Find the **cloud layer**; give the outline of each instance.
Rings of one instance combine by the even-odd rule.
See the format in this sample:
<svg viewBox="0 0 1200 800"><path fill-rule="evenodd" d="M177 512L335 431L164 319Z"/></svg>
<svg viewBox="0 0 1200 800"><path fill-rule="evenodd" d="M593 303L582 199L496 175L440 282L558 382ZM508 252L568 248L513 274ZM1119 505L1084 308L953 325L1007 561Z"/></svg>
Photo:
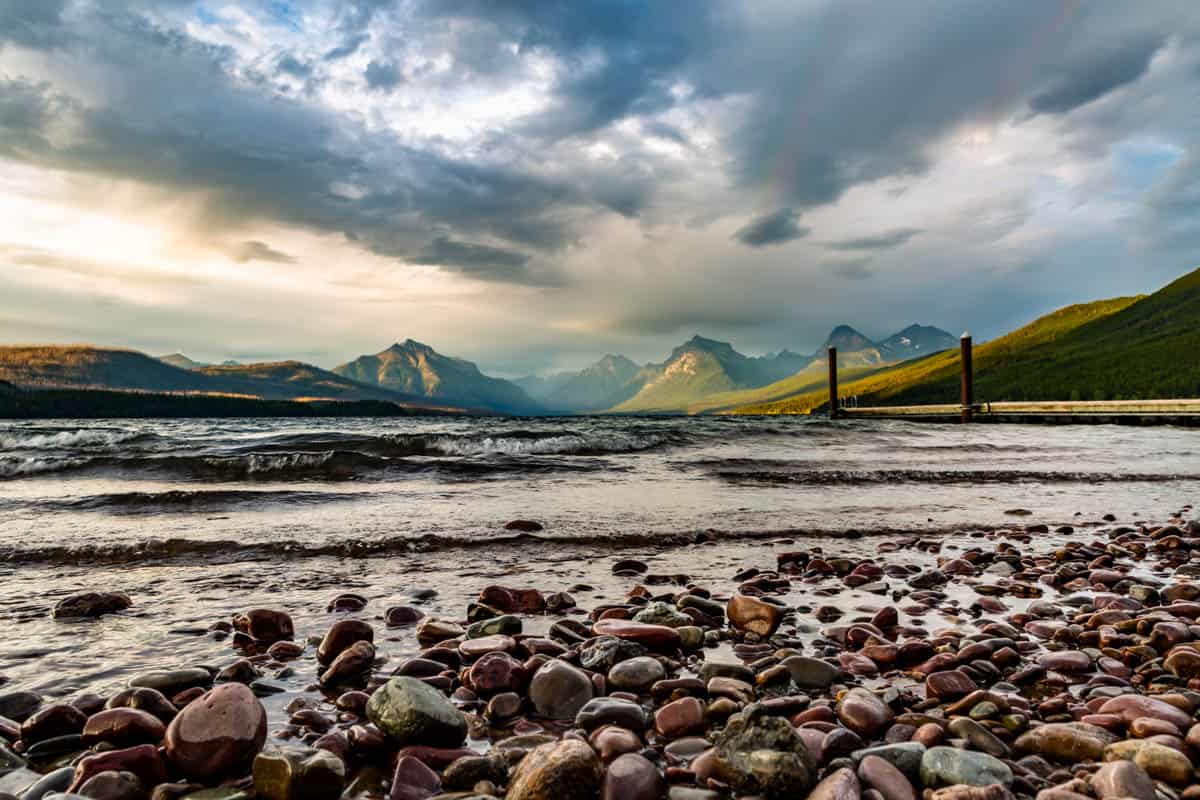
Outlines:
<svg viewBox="0 0 1200 800"><path fill-rule="evenodd" d="M1064 302L1151 288L1198 264L1200 25L1191 0L1154 3L930 0L918 6L850 0L701 0L687 4L594 0L305 0L236 4L190 0L0 2L0 339L93 340L187 353L202 359L304 356L326 364L412 336L506 372L575 365L612 349L650 359L695 332L732 339L745 350L810 349L839 321L881 336L916 320L990 336Z"/></svg>

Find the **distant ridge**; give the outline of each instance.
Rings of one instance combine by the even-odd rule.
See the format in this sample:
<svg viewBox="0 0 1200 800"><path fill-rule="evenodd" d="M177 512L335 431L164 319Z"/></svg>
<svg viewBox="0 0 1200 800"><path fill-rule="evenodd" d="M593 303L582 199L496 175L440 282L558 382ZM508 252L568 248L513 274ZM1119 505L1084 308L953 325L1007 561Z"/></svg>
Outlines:
<svg viewBox="0 0 1200 800"><path fill-rule="evenodd" d="M484 375L475 364L465 360L442 355L428 345L409 339L373 355L365 355L334 368L334 373L361 383L380 387L406 395L466 408L473 408L508 414L537 414L543 411L521 388L509 381Z"/></svg>
<svg viewBox="0 0 1200 800"><path fill-rule="evenodd" d="M441 407L374 386L355 382L313 366L294 361L232 367L205 367L194 370L180 368L135 351L79 345L57 346L0 347L0 379L19 387L38 389L81 389L212 395L268 400L341 401L383 401L410 408L427 407L435 411Z"/></svg>

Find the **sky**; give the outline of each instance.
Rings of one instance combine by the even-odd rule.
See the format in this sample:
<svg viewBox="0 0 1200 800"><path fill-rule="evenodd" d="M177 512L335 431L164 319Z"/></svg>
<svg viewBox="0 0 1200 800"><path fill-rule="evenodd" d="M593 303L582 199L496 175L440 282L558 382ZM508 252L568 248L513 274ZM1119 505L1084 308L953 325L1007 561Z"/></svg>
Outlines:
<svg viewBox="0 0 1200 800"><path fill-rule="evenodd" d="M97 343L218 361L297 358L328 367L411 337L504 376L582 367L609 352L655 361L695 333L732 342L742 352L814 351L838 322L880 339L916 321L987 339L1067 303L1153 290L1200 264L1200 19L1195 0L911 0L337 0L0 0L0 343Z"/></svg>

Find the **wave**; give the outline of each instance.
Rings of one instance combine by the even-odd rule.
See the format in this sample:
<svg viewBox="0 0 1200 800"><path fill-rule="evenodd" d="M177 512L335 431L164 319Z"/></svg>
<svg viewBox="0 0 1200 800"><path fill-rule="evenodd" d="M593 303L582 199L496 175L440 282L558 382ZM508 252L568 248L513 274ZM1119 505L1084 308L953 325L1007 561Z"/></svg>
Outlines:
<svg viewBox="0 0 1200 800"><path fill-rule="evenodd" d="M354 451L337 450L321 452L252 453L233 456L209 456L195 455L165 456L145 455L118 457L106 456L50 459L0 457L0 478L15 479L34 475L129 474L172 477L195 480L260 481L305 480L335 481L373 479L423 474L467 478L516 473L527 474L574 472L622 471L626 468L597 458L566 461L560 458L501 458L485 461L453 460L411 460L406 458L377 456Z"/></svg>
<svg viewBox="0 0 1200 800"><path fill-rule="evenodd" d="M333 433L307 433L283 435L247 444L242 452L270 453L277 452L317 452L335 449L393 458L422 456L435 457L523 456L530 455L597 456L644 452L664 447L691 443L692 437L680 431L630 432L625 431L559 432L517 430L491 434L389 434L374 436Z"/></svg>
<svg viewBox="0 0 1200 800"><path fill-rule="evenodd" d="M1194 480L1194 475L1020 470L931 470L909 469L855 470L846 469L789 471L771 470L714 469L711 474L726 481L769 484L826 486L876 484L922 484L939 485L962 484L970 485L987 484L1049 483L1161 483Z"/></svg>
<svg viewBox="0 0 1200 800"><path fill-rule="evenodd" d="M0 450L9 451L112 451L126 449L132 444L157 441L160 437L150 432L105 428L90 428L67 430L43 429L0 432Z"/></svg>
<svg viewBox="0 0 1200 800"><path fill-rule="evenodd" d="M353 493L255 490L171 490L162 492L125 492L101 494L65 500L37 501L37 508L52 510L111 510L130 513L181 510L191 511L199 509L220 508L241 504L292 503L320 503L358 499L358 495Z"/></svg>
<svg viewBox="0 0 1200 800"><path fill-rule="evenodd" d="M120 543L94 543L21 548L0 548L0 564L135 564L144 562L197 561L207 564L262 560L330 557L343 558L367 558L430 553L467 548L504 547L643 547L667 548L689 546L715 541L756 541L787 538L819 537L916 536L947 534L973 529L958 526L903 529L893 527L873 529L816 529L710 530L678 532L625 532L618 534L592 533L562 535L518 533L482 536L433 534L324 542L307 542L288 539L257 543L234 540L157 539Z"/></svg>

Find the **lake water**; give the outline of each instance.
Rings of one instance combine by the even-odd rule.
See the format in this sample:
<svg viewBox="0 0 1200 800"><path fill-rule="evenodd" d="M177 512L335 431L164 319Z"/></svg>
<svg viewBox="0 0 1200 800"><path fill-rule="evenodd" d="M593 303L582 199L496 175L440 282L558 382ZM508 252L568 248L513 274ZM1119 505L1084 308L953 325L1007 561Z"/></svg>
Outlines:
<svg viewBox="0 0 1200 800"><path fill-rule="evenodd" d="M740 564L765 562L780 539L868 555L879 535L919 532L944 535L1034 522L1085 527L1111 512L1122 522L1165 518L1196 500L1200 484L1200 431L1166 428L946 425L777 418L432 419L133 421L0 423L0 614L12 627L0 643L0 672L9 685L60 697L84 689L111 690L135 672L198 662L221 664L235 657L229 646L202 634L206 626L247 608L266 605L292 612L300 635L319 635L330 623L324 605L340 591L357 591L369 597L368 619L428 588L438 595L424 601L430 614L460 618L467 599L488 583L532 585L550 592L584 584L611 598L611 560L625 554L645 558L655 568L726 581ZM54 622L48 612L59 597L83 589L127 591L136 603L131 612L96 623ZM411 632L387 638L381 652L394 658L416 650ZM532 536L503 530L513 519L536 519L546 530ZM302 686L312 674L289 678Z"/></svg>

